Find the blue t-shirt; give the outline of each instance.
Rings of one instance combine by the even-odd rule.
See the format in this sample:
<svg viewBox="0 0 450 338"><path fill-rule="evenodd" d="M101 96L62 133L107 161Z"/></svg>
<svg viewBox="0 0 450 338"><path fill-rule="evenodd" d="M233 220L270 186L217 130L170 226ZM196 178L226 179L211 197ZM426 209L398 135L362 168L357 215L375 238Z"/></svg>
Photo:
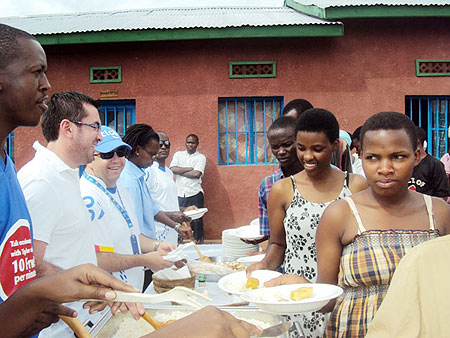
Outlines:
<svg viewBox="0 0 450 338"><path fill-rule="evenodd" d="M36 278L35 263L33 251L31 220L23 193L17 179L16 169L10 158L6 154L6 165L0 158L0 301L3 301L15 291L27 283Z"/></svg>

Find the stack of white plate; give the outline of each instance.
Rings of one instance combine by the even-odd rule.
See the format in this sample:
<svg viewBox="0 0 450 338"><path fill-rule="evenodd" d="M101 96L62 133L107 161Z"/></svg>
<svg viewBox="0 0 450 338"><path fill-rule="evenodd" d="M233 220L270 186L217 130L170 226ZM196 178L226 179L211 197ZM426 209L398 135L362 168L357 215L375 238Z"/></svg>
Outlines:
<svg viewBox="0 0 450 338"><path fill-rule="evenodd" d="M244 243L237 234L238 229L227 229L222 232L222 243L225 253L225 255L230 257L237 258L245 256L247 252L257 252L259 249L258 245L253 245Z"/></svg>

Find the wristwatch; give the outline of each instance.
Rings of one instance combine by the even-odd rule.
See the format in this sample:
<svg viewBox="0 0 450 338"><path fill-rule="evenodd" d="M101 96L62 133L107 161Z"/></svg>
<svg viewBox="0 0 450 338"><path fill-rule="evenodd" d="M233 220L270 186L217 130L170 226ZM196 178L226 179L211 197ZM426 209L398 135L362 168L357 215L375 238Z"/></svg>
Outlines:
<svg viewBox="0 0 450 338"><path fill-rule="evenodd" d="M177 223L174 228L177 232L178 232L180 228L182 225L183 224Z"/></svg>

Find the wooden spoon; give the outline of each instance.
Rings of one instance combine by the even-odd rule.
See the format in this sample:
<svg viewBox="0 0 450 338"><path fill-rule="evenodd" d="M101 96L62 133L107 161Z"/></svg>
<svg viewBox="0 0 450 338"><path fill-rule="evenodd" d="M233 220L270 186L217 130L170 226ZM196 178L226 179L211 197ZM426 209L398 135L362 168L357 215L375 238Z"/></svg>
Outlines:
<svg viewBox="0 0 450 338"><path fill-rule="evenodd" d="M145 312L142 316L142 318L146 321L156 330L175 321L176 320L171 320L164 322L160 322L156 320L146 311Z"/></svg>
<svg viewBox="0 0 450 338"><path fill-rule="evenodd" d="M212 262L209 257L203 255L200 251L198 247L195 242L191 242L193 243L196 250L200 258L200 262L201 261L209 263L213 263Z"/></svg>

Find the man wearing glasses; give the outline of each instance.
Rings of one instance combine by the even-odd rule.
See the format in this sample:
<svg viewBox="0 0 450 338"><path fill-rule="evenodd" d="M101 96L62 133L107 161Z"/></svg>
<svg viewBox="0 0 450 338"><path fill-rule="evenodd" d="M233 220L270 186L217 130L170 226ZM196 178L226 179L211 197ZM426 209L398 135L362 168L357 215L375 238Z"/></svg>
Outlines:
<svg viewBox="0 0 450 338"><path fill-rule="evenodd" d="M144 266L156 271L171 266L171 262L164 260L162 256L175 246L164 248L162 243L157 251L153 251L156 241L140 234L139 225L134 210L133 202L126 188L116 184L125 165L125 157L131 148L128 144L124 143L118 133L109 127L101 126L103 140L95 147L96 151L94 161L88 164L83 174L80 182L83 199L91 216L92 226L94 228L95 248L99 266L110 272L116 277L130 284L142 291L144 278Z"/></svg>
<svg viewBox="0 0 450 338"><path fill-rule="evenodd" d="M100 131L100 120L96 101L86 95L75 92L61 92L53 95L48 105L48 110L43 113L41 123L43 134L48 143L45 148L37 141L32 145L36 152L34 158L18 171L18 179L23 190L32 221L36 270L39 277L86 263L97 264L91 227L90 216L81 198L79 179L79 167L93 161L94 157L94 148L102 138ZM44 336L65 337L73 336L67 326L60 321L43 331ZM68 305L77 311L82 322L89 318L92 322L97 319L91 318L81 307L82 302Z"/></svg>

